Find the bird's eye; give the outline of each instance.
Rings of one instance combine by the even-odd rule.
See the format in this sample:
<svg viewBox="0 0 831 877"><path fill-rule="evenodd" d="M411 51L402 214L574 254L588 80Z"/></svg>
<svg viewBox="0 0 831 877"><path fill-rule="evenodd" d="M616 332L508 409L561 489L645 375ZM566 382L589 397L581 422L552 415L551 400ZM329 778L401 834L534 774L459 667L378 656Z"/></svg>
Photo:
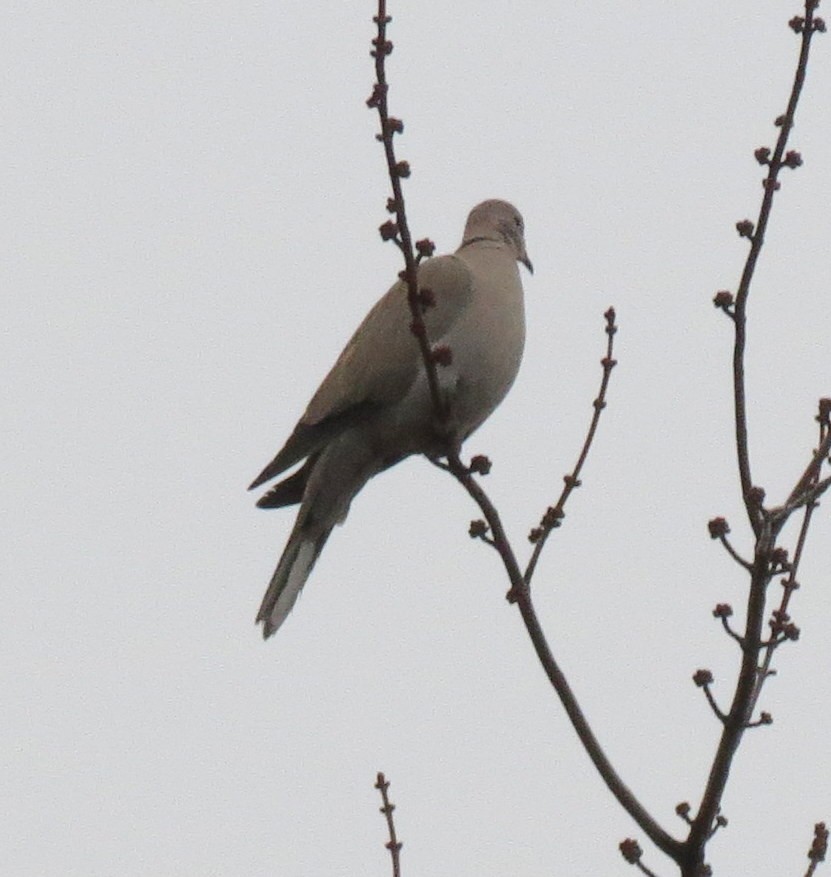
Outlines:
<svg viewBox="0 0 831 877"><path fill-rule="evenodd" d="M517 216L514 219L515 224L518 228L522 228L523 223L521 218Z"/></svg>

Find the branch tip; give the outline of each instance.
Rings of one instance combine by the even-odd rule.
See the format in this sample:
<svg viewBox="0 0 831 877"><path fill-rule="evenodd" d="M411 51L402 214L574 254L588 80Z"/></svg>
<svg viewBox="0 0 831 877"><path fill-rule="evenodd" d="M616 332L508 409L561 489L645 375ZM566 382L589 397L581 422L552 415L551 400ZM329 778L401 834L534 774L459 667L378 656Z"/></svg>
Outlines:
<svg viewBox="0 0 831 877"><path fill-rule="evenodd" d="M386 779L383 773L379 771L374 787L380 791L382 800L382 807L378 809L385 816L386 820L389 839L385 844L385 848L390 852L392 861L393 877L400 877L400 852L403 845L397 838L393 815L396 806L391 803L388 797L388 791L390 784Z"/></svg>
<svg viewBox="0 0 831 877"><path fill-rule="evenodd" d="M810 861L815 865L820 862L824 861L827 853L829 836L829 832L826 826L825 822L817 822L814 827L814 835L812 844L807 855Z"/></svg>

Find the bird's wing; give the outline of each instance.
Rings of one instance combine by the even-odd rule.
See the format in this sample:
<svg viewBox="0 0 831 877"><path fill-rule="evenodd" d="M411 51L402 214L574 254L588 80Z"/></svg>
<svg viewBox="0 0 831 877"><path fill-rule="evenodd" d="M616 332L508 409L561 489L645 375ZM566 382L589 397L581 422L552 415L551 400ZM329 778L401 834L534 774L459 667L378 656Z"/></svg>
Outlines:
<svg viewBox="0 0 831 877"><path fill-rule="evenodd" d="M354 334L309 404L300 422L306 425L317 424L361 404L388 405L404 397L421 365L418 347L410 329L411 320L405 284L400 280L377 302ZM464 262L456 256L443 256L426 261L419 267L419 288L432 290L436 306L428 308L424 315L429 339L440 338L458 318L471 299L472 283L470 271Z"/></svg>
<svg viewBox="0 0 831 877"><path fill-rule="evenodd" d="M323 381L285 445L252 484L251 488L257 487L305 457L319 450L342 432L369 415L375 409L393 404L404 397L422 367L418 347L410 329L411 319L404 281L398 281L375 305L358 328ZM429 339L436 340L445 335L471 303L473 288L471 272L463 260L453 255L431 258L419 266L419 289L431 291L434 305L427 308L424 317Z"/></svg>

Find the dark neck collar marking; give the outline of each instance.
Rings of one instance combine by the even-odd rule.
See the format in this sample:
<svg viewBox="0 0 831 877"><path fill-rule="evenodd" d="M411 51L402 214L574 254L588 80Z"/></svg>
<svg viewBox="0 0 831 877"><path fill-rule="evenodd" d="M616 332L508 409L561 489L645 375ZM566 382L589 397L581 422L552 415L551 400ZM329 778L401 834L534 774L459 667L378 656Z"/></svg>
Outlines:
<svg viewBox="0 0 831 877"><path fill-rule="evenodd" d="M497 243L505 243L504 239L501 237L492 237L481 235L464 240L460 249L472 244L479 242L485 242L485 241Z"/></svg>

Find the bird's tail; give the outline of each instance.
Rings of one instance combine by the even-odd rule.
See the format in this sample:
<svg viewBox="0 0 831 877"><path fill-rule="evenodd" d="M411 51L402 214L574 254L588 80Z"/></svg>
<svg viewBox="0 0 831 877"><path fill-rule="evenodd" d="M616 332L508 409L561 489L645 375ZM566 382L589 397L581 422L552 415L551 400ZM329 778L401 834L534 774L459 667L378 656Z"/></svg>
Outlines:
<svg viewBox="0 0 831 877"><path fill-rule="evenodd" d="M267 639L276 632L291 610L331 532L332 527L313 533L305 532L299 520L281 557L267 589L256 619L256 623L263 622L263 638Z"/></svg>

